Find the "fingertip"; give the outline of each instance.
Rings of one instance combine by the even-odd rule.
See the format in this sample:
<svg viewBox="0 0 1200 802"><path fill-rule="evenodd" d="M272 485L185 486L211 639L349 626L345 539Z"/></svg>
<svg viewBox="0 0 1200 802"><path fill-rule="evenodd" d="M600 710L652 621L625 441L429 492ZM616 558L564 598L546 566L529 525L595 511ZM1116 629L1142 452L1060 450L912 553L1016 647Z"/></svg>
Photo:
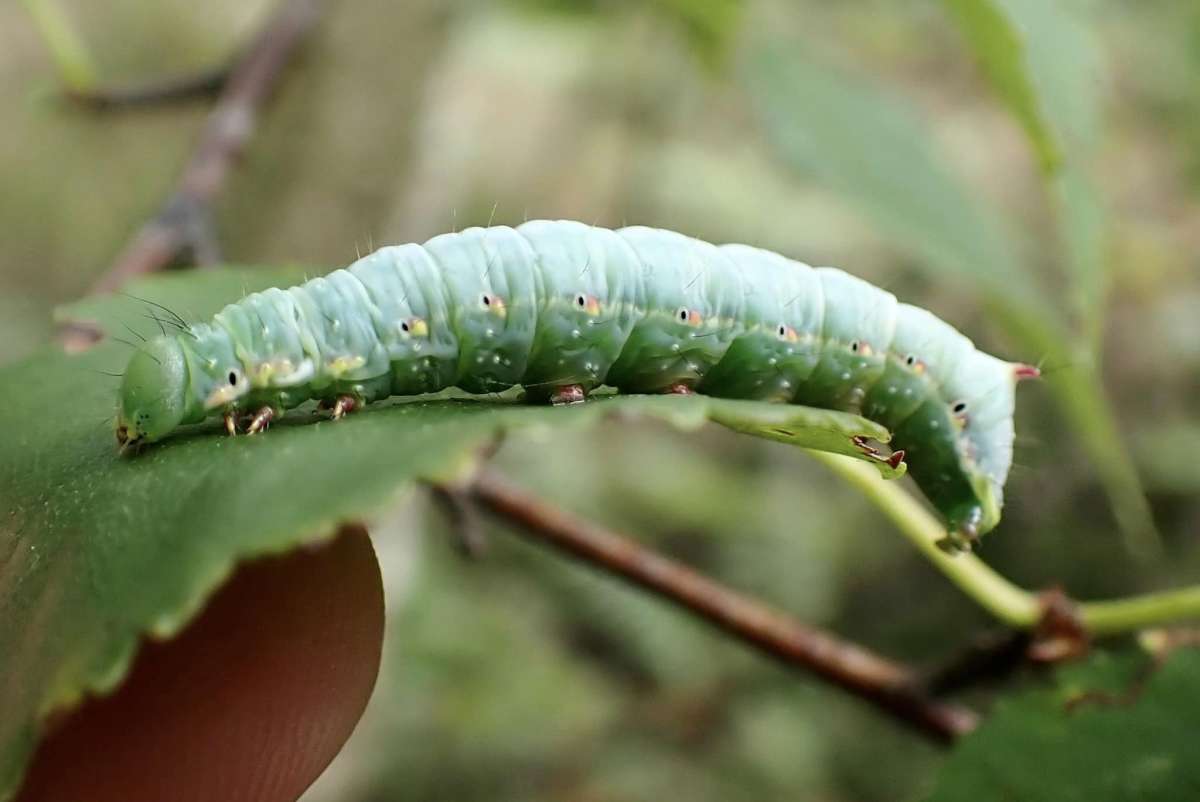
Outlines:
<svg viewBox="0 0 1200 802"><path fill-rule="evenodd" d="M382 579L367 533L361 526L346 526L328 543L246 563L214 595L198 618L170 642L144 644L125 682L109 697L89 700L64 718L38 748L19 798L20 802L53 802L87 799L95 802L162 799L278 802L297 799L338 753L363 712L378 673L384 622Z"/></svg>

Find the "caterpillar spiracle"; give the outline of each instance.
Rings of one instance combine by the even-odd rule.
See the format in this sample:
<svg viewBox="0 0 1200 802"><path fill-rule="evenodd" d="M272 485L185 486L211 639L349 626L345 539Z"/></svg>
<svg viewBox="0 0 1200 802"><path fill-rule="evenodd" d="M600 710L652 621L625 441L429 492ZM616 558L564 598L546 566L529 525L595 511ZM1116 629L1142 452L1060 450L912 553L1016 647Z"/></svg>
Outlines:
<svg viewBox="0 0 1200 802"><path fill-rule="evenodd" d="M716 246L678 233L641 226L610 230L576 222L538 220L516 227L473 228L413 244L384 247L340 270L293 287L256 292L221 310L211 322L181 326L179 332L152 340L131 357L121 386L116 433L122 448L160 440L178 427L221 414L231 435L241 419L256 433L285 410L316 398L336 416L386 397L430 393L454 386L473 394L522 385L530 399L561 403L581 401L600 384L635 393L695 392L714 396L796 403L858 413L890 429L919 488L945 518L954 543L964 544L997 525L1012 455L1015 383L1037 369L989 356L940 319L836 268L809 266L772 252L738 244Z"/></svg>

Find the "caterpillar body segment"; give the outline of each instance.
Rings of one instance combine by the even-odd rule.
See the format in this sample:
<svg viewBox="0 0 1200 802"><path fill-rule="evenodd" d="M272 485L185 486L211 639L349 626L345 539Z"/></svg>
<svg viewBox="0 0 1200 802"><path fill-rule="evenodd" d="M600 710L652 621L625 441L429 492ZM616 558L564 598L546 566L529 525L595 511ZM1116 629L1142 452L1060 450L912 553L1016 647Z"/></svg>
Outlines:
<svg viewBox="0 0 1200 802"><path fill-rule="evenodd" d="M611 230L568 221L532 221L517 227L474 228L415 244L385 247L338 271L299 286L254 293L178 335L154 339L133 356L121 387L117 435L122 445L157 441L179 426L217 415L250 417L250 431L262 430L276 414L314 398L336 414L393 395L416 395L455 386L472 393L490 393L521 384L531 398L575 401L602 383L624 392L695 391L715 396L796 403L860 413L894 431L894 445L906 451L909 471L961 544L996 525L1012 454L1014 386L1036 369L987 356L948 324L839 269L812 267L748 245L712 245L674 232L642 227Z"/></svg>

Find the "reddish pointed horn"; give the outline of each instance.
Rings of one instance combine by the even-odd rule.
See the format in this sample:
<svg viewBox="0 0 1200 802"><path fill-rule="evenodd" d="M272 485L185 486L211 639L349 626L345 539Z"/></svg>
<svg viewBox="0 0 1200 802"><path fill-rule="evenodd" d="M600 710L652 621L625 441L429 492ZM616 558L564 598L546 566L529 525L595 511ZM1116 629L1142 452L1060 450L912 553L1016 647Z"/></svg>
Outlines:
<svg viewBox="0 0 1200 802"><path fill-rule="evenodd" d="M1014 367L1014 375L1018 381L1028 379L1040 378L1041 372L1039 368L1032 365L1021 363L1016 363Z"/></svg>

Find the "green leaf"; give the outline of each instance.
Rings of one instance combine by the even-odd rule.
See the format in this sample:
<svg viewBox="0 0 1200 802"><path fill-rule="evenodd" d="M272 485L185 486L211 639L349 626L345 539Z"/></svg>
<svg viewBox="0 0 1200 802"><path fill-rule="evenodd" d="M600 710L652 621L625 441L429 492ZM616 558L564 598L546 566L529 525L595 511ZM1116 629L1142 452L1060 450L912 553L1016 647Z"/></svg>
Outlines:
<svg viewBox="0 0 1200 802"><path fill-rule="evenodd" d="M1186 496L1200 494L1200 472L1196 465L1197 455L1200 455L1200 422L1179 420L1171 421L1158 421L1145 422L1134 434L1135 451L1140 469L1149 488L1158 493Z"/></svg>
<svg viewBox="0 0 1200 802"><path fill-rule="evenodd" d="M339 422L315 421L311 411L292 413L263 436L226 438L216 422L194 426L130 459L117 456L111 422L117 380L97 371L121 371L130 349L109 339L76 356L50 346L23 362L0 368L0 385L8 390L0 416L0 738L0 800L10 796L48 713L75 705L83 694L108 692L124 678L142 635L166 639L181 629L239 561L325 537L342 521L362 519L382 510L416 480L455 477L483 446L510 430L589 425L612 413L653 417L689 431L713 419L738 430L855 456L854 436L886 441L888 432L861 418L823 410L688 396L614 396L571 407L540 407L462 399L421 400L380 405ZM194 318L206 317L243 292L300 280L300 271L212 271L141 281L130 292ZM63 320L84 321L125 338L158 333L157 324L144 315L155 308L124 296L88 300L63 311Z"/></svg>
<svg viewBox="0 0 1200 802"><path fill-rule="evenodd" d="M768 135L787 163L813 174L854 203L883 233L919 258L925 268L943 277L980 285L1027 317L1054 311L1044 301L1035 280L1019 258L998 217L945 164L936 151L933 139L917 118L891 96L809 57L797 43L774 43L763 47L747 66L745 76Z"/></svg>
<svg viewBox="0 0 1200 802"><path fill-rule="evenodd" d="M1034 87L1027 60L1024 39L1001 4L987 0L942 0L948 11L955 19L979 62L982 71L1025 130L1038 155L1043 171L1048 174L1056 171L1060 158L1060 145L1056 135L1045 118L1039 94Z"/></svg>
<svg viewBox="0 0 1200 802"><path fill-rule="evenodd" d="M656 0L664 14L677 20L685 30L693 48L709 67L719 66L724 59L739 29L744 11L743 0Z"/></svg>
<svg viewBox="0 0 1200 802"><path fill-rule="evenodd" d="M1098 350L1109 279L1107 211L1092 171L1103 136L1102 93L1108 81L1103 48L1078 3L1035 0L996 0L1013 28L1021 33L1029 77L1041 101L1041 107L1060 145L1063 166L1056 175L1046 174L1051 202L1057 214L1058 244L1071 288L1070 302L1092 351Z"/></svg>
<svg viewBox="0 0 1200 802"><path fill-rule="evenodd" d="M1065 3L1036 0L943 0L948 11L954 16L989 82L1025 131L1040 161L1049 199L1058 214L1059 245L1065 258L1053 261L1066 265L1072 288L1072 302L1090 343L1098 344L1108 281L1106 213L1089 170L1101 135L1101 87L1105 84L1100 45L1080 14Z"/></svg>
<svg viewBox="0 0 1200 802"><path fill-rule="evenodd" d="M57 67L60 77L68 90L83 92L92 89L96 83L96 70L86 47L74 32L69 21L56 0L24 0L25 7Z"/></svg>
<svg viewBox="0 0 1200 802"><path fill-rule="evenodd" d="M815 175L854 204L869 221L917 259L917 266L934 276L970 284L983 294L998 323L1003 326L1028 361L1041 361L1058 370L1048 383L1088 452L1132 556L1152 557L1162 548L1140 485L1090 353L1080 353L1059 305L1048 301L995 211L950 170L935 150L934 138L918 118L886 92L812 59L798 43L779 42L761 47L744 72L767 133L785 162L799 171ZM1098 225L1095 213L1078 206L1077 234L1081 253L1091 241L1086 230ZM1086 193L1086 187L1072 183L1070 193Z"/></svg>
<svg viewBox="0 0 1200 802"><path fill-rule="evenodd" d="M1145 802L1195 799L1200 785L1200 739L1195 738L1195 722L1200 713L1200 650L1178 650L1158 668L1142 659L1096 655L1085 665L1061 671L1053 689L1032 691L1001 701L978 731L964 739L944 767L930 802L946 800L1050 802Z"/></svg>

